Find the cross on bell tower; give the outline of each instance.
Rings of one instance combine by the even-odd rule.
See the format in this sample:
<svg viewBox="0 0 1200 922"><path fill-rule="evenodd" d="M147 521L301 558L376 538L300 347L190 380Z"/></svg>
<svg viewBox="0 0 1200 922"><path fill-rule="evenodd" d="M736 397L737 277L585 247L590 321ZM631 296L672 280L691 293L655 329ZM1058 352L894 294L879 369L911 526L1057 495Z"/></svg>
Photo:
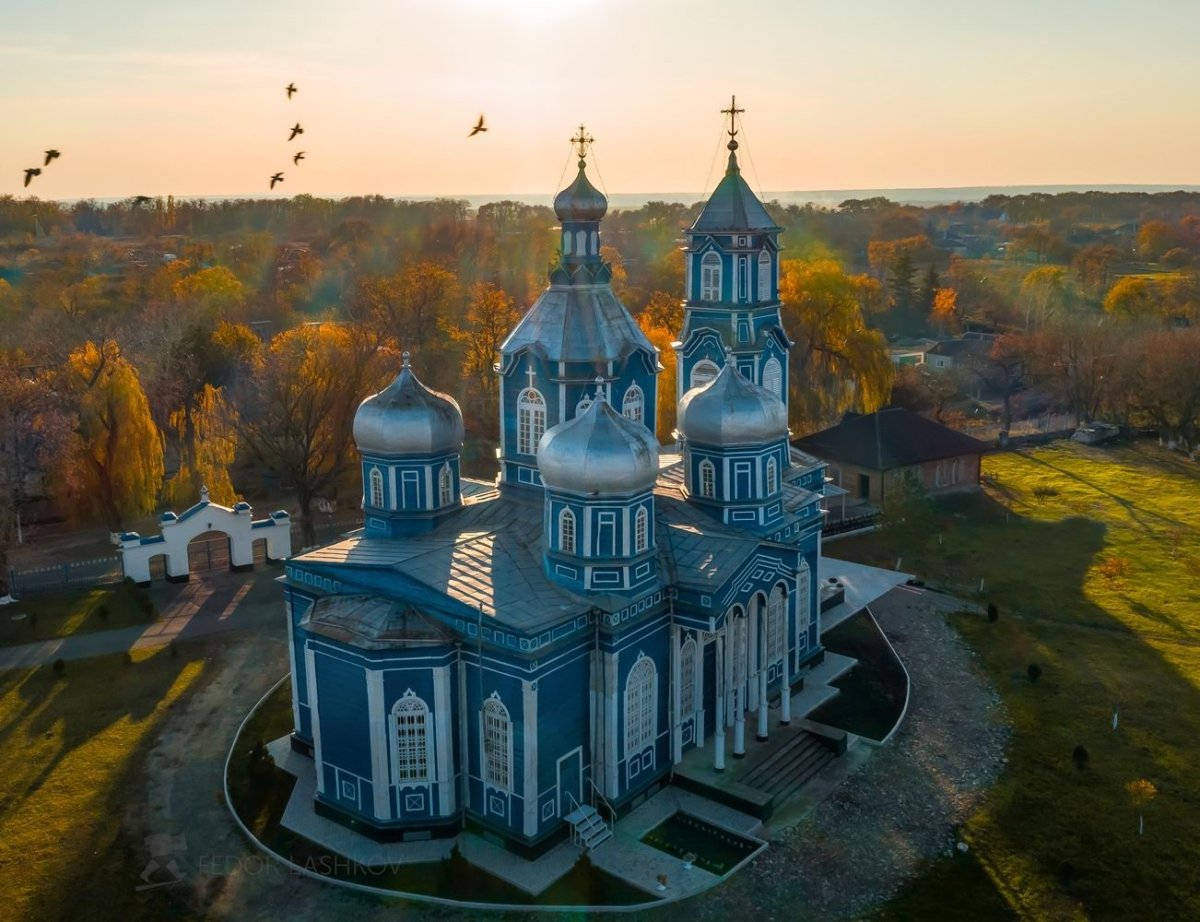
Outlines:
<svg viewBox="0 0 1200 922"><path fill-rule="evenodd" d="M579 127L578 134L570 139L571 142L575 147L579 157L579 166L583 168L589 146L594 142L594 138L587 133L584 125L581 123Z"/></svg>
<svg viewBox="0 0 1200 922"><path fill-rule="evenodd" d="M736 97L734 94L731 98L731 103L729 108L721 110L721 113L729 116L729 128L726 129L730 139L728 146L729 150L736 150L738 145L736 139L738 131L736 122L737 116L745 112L745 109L737 107L736 102Z"/></svg>

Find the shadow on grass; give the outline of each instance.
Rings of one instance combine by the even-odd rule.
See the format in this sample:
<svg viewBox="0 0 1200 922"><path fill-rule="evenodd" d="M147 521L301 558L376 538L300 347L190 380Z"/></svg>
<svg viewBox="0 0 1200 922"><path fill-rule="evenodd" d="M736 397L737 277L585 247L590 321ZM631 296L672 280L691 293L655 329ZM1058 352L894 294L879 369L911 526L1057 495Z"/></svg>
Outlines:
<svg viewBox="0 0 1200 922"><path fill-rule="evenodd" d="M822 635L822 643L828 651L852 657L858 661L852 669L833 683L841 693L807 716L813 720L880 742L895 726L904 708L908 683L904 670L893 654L884 637L866 612L861 611Z"/></svg>
<svg viewBox="0 0 1200 922"><path fill-rule="evenodd" d="M903 548L906 568L936 585L969 592L985 578L984 601L996 601L1002 614L995 623L967 613L953 619L1002 696L1014 728L1008 767L963 831L981 871L948 869L941 861L907 887L882 918L963 918L944 907L1002 904L1029 918L1070 917L1079 911L1096 918L1139 918L1151 907L1162 918L1200 918L1200 812L1194 807L1200 772L1196 741L1200 738L1200 661L1190 637L1177 648L1146 642L1135 629L1089 598L1087 581L1094 561L1108 546L1106 523L1079 517L1047 522L1017 515L984 493L940 507L945 543ZM887 565L900 553L886 532L836 544L837 556ZM1159 794L1146 808L1146 835L1138 836L1136 814L1125 785L1143 777L1154 784ZM1147 610L1130 585L1134 612L1193 636L1200 630L1200 611L1194 625ZM1071 763L1075 746L1083 746L1091 757L1082 772ZM1041 668L1040 681L1030 682L1026 668L1035 661ZM1114 706L1120 707L1120 729L1111 728Z"/></svg>

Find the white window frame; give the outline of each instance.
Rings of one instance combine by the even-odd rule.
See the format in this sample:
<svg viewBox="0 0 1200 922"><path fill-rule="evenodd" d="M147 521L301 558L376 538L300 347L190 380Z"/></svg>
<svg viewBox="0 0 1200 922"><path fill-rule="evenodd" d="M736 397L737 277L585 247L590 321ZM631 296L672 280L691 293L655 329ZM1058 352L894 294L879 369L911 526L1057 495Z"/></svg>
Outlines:
<svg viewBox="0 0 1200 922"><path fill-rule="evenodd" d="M701 301L712 302L721 302L722 274L722 268L720 256L714 251L710 250L701 258Z"/></svg>
<svg viewBox="0 0 1200 922"><path fill-rule="evenodd" d="M560 511L558 524L559 530L559 546L562 553L576 554L577 542L576 517L570 508L564 508Z"/></svg>
<svg viewBox="0 0 1200 922"><path fill-rule="evenodd" d="M731 689L738 690L746 682L748 673L748 626L747 617L740 607L736 607L732 623L732 638ZM741 700L744 705L745 699L744 695Z"/></svg>
<svg viewBox="0 0 1200 922"><path fill-rule="evenodd" d="M439 473L439 498L441 507L451 504L454 496L452 471L448 462L446 462L441 469Z"/></svg>
<svg viewBox="0 0 1200 922"><path fill-rule="evenodd" d="M645 506L640 506L635 513L634 536L634 553L640 553L648 549L648 531L649 517Z"/></svg>
<svg viewBox="0 0 1200 922"><path fill-rule="evenodd" d="M777 397L782 398L782 366L777 357L771 356L764 365L762 382L764 388L771 392Z"/></svg>
<svg viewBox="0 0 1200 922"><path fill-rule="evenodd" d="M480 716L481 747L480 751L481 773L484 784L511 793L512 787L513 740L511 717L507 708L494 691L481 707Z"/></svg>
<svg viewBox="0 0 1200 922"><path fill-rule="evenodd" d="M689 385L691 389L704 386L708 384L717 377L720 372L719 366L715 363L708 359L703 359L693 366L690 374Z"/></svg>
<svg viewBox="0 0 1200 922"><path fill-rule="evenodd" d="M575 415L577 417L582 415L589 409L593 402L593 397L589 396L585 396L576 404Z"/></svg>
<svg viewBox="0 0 1200 922"><path fill-rule="evenodd" d="M371 468L369 476L370 505L375 508L381 509L385 508L385 504L384 483L383 474L380 468L376 466Z"/></svg>
<svg viewBox="0 0 1200 922"><path fill-rule="evenodd" d="M622 414L629 419L640 424L644 422L644 395L642 389L636 384L632 384L625 392L622 402Z"/></svg>
<svg viewBox="0 0 1200 922"><path fill-rule="evenodd" d="M771 300L771 279L772 275L771 266L771 259L768 251L764 249L760 254L758 260L758 279L757 283L758 291L758 298L759 302Z"/></svg>
<svg viewBox="0 0 1200 922"><path fill-rule="evenodd" d="M766 496L772 496L778 491L778 466L775 457L770 457L767 462L765 475L766 489Z"/></svg>
<svg viewBox="0 0 1200 922"><path fill-rule="evenodd" d="M700 462L699 469L699 475L700 483L699 496L706 498L715 498L715 467L709 459L704 459Z"/></svg>
<svg viewBox="0 0 1200 922"><path fill-rule="evenodd" d="M628 759L654 744L657 734L657 670L652 659L642 654L631 669L625 683L625 754Z"/></svg>
<svg viewBox="0 0 1200 922"><path fill-rule="evenodd" d="M596 524L594 545L592 551L592 556L598 557L602 556L617 557L619 543L617 524L617 512L609 510L596 511ZM606 534L609 538L608 547L603 547Z"/></svg>
<svg viewBox="0 0 1200 922"><path fill-rule="evenodd" d="M546 417L546 402L544 397L536 388L528 387L520 392L518 399L518 453L528 455L534 455L541 438L545 431Z"/></svg>
<svg viewBox="0 0 1200 922"><path fill-rule="evenodd" d="M786 645L785 640L787 619L786 615L787 595L786 587L778 583L772 590L768 601L766 626L767 632L767 646L766 657L768 666L784 659L786 655Z"/></svg>
<svg viewBox="0 0 1200 922"><path fill-rule="evenodd" d="M394 771L394 782L399 785L428 783L433 775L431 768L431 750L429 745L430 713L427 703L409 689L393 706L391 712L391 724L393 739Z"/></svg>

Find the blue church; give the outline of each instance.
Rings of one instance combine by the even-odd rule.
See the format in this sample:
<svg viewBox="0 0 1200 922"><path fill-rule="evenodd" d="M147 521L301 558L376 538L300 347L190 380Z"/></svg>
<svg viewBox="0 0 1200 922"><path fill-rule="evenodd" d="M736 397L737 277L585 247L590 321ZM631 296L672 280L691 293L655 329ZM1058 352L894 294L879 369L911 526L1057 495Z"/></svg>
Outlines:
<svg viewBox="0 0 1200 922"><path fill-rule="evenodd" d="M526 855L538 855L570 834L589 847L608 834L596 810L625 811L659 789L686 751L709 751L715 768L746 752L747 732L766 740L773 718L788 723L791 689L820 651L818 579L824 466L790 447L786 404L788 339L781 327L778 296L779 229L739 173L732 123L728 171L688 233L686 319L677 351L680 373L677 443L669 453L654 439L659 356L611 288L611 268L600 257L600 225L608 203L586 176L587 137L580 133L578 174L553 202L561 227L561 252L545 290L502 345L499 363L500 471L495 483L464 478L459 467L464 425L457 402L422 385L406 355L396 380L358 408L353 431L362 466L364 527L337 542L288 561L284 592L289 625L294 721L293 747L314 759L317 811L380 840L416 840L476 828Z"/></svg>

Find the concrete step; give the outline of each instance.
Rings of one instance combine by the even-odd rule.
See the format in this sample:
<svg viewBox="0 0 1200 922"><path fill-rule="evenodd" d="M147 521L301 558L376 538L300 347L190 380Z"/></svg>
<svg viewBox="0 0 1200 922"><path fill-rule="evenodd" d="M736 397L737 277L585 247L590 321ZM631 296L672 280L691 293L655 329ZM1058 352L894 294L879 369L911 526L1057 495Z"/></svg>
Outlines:
<svg viewBox="0 0 1200 922"><path fill-rule="evenodd" d="M762 780L777 773L779 769L793 763L818 747L824 748L823 743L812 734L804 732L788 743L752 769L741 779L743 783L760 787Z"/></svg>
<svg viewBox="0 0 1200 922"><path fill-rule="evenodd" d="M593 850L601 844L612 837L612 830L607 826L602 824L600 827L594 830L587 836L581 840L585 850L589 851Z"/></svg>
<svg viewBox="0 0 1200 922"><path fill-rule="evenodd" d="M581 836L585 836L594 830L605 826L606 825L599 815L593 814L575 825L576 832Z"/></svg>
<svg viewBox="0 0 1200 922"><path fill-rule="evenodd" d="M782 801L796 792L814 776L837 757L827 749L824 754L804 767L803 771L785 786L780 789L776 796L777 803Z"/></svg>
<svg viewBox="0 0 1200 922"><path fill-rule="evenodd" d="M566 815L565 820L572 824L577 824L592 816L596 815L597 811L592 807L588 805L580 805Z"/></svg>

